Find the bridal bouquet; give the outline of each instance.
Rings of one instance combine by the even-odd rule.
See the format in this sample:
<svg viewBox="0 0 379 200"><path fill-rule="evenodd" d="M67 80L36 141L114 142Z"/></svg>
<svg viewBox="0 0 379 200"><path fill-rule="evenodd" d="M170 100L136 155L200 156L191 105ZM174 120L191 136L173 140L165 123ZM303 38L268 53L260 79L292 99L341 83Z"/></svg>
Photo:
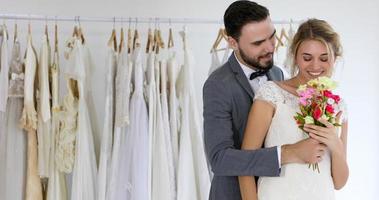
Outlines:
<svg viewBox="0 0 379 200"><path fill-rule="evenodd" d="M340 97L332 93L332 90L336 88L337 85L336 82L327 77L319 77L309 81L305 84L298 87L297 92L299 96L299 102L300 112L297 112L294 118L299 128L303 130L304 124L313 124L325 127L322 123L317 120L324 119L328 121L336 126L341 126L336 121L336 112L335 112L340 101ZM317 163L312 165L313 169L319 172L319 168ZM311 167L311 164L308 166Z"/></svg>

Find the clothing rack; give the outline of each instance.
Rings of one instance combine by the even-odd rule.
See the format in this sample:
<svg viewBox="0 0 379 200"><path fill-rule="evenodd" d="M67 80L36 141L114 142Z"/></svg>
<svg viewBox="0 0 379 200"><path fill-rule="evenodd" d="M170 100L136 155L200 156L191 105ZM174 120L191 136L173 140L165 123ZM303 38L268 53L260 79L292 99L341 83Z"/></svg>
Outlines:
<svg viewBox="0 0 379 200"><path fill-rule="evenodd" d="M11 20L44 21L53 21L58 22L56 21L76 22L80 23L81 22L100 22L127 23L131 24L132 23L137 24L141 23L150 24L160 24L164 23L173 24L223 24L222 20L207 19L195 18L161 18L157 17L153 18L153 17L148 18L134 17L93 17L71 16L57 16L39 15L17 14L0 14L0 19L7 20ZM297 24L301 21L289 20L274 20L273 23L276 24Z"/></svg>

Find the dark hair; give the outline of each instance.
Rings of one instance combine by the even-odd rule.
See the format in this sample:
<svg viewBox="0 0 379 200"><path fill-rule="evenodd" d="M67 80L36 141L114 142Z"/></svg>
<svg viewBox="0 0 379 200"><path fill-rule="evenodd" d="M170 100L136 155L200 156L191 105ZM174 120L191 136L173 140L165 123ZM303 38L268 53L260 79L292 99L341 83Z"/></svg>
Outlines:
<svg viewBox="0 0 379 200"><path fill-rule="evenodd" d="M224 22L226 34L230 36L238 41L241 34L241 30L243 26L249 23L254 22L259 22L265 20L269 16L269 12L267 8L256 3L251 1L245 0L240 0L232 3L226 10L224 16Z"/></svg>

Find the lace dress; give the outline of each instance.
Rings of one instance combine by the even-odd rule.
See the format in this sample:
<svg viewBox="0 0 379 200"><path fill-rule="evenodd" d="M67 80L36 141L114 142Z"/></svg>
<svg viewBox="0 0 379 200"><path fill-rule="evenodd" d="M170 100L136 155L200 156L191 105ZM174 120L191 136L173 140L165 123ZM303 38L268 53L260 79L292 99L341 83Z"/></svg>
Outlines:
<svg viewBox="0 0 379 200"><path fill-rule="evenodd" d="M24 85L24 72L23 68L19 42L17 38L13 43L12 56L10 61L9 74L10 76L8 93L9 97L6 117L7 121L7 130L4 132L7 134L6 141L6 176L6 188L5 192L6 196L5 199L20 200L25 199L26 161L26 133L19 126L18 122L21 117L23 105Z"/></svg>
<svg viewBox="0 0 379 200"><path fill-rule="evenodd" d="M330 152L327 152L322 161L318 164L320 169L320 173L309 168L307 164L300 164L294 163L282 165L280 177L260 177L258 181L258 196L259 200L275 200L279 199L288 200L331 200L335 199L333 182L331 174L331 163ZM298 128L293 117L299 110L299 106L298 97L281 88L275 82L269 81L263 84L255 96L255 100L263 100L272 104L275 108L275 114L272 119L272 121L264 142L264 147L271 147L280 145L296 143L306 137L304 133ZM346 110L343 101L338 109L344 111L343 119L346 119Z"/></svg>
<svg viewBox="0 0 379 200"><path fill-rule="evenodd" d="M59 129L60 125L59 120L60 107L59 102L59 57L58 51L56 48L53 55L53 62L50 67L51 77L51 83L52 105L52 112L51 114L52 120L50 138L50 145L51 149L49 161L50 165L49 168L50 168L48 185L47 200L67 200L67 189L65 177L64 173L59 170L55 160L57 153L57 148L59 133ZM76 115L72 118L76 119Z"/></svg>
<svg viewBox="0 0 379 200"><path fill-rule="evenodd" d="M75 159L73 171L71 198L73 200L91 200L96 199L97 177L97 170L96 161L93 138L93 134L87 101L89 95L88 91L89 85L88 77L90 72L90 57L88 47L79 39L74 37L73 47L68 54L68 60L66 68L65 66L67 76L73 80L77 84L78 92L78 106L77 127L77 131L75 147Z"/></svg>
<svg viewBox="0 0 379 200"><path fill-rule="evenodd" d="M24 92L24 106L21 119L21 125L24 129L28 131L27 135L28 139L27 164L26 192L25 200L42 200L42 188L40 179L38 171L38 158L37 137L36 133L37 125L37 114L34 103L35 95L34 84L35 86L35 79L37 68L37 60L36 53L33 47L31 35L29 33L28 38L27 47L25 55L24 65L25 69Z"/></svg>

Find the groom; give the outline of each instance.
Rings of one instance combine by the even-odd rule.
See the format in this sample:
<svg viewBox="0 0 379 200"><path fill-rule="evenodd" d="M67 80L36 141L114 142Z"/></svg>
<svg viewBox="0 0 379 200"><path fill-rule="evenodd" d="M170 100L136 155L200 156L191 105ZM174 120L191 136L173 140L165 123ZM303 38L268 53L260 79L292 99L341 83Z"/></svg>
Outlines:
<svg viewBox="0 0 379 200"><path fill-rule="evenodd" d="M275 44L275 30L270 18L268 9L252 1L242 0L233 3L228 7L224 15L224 22L229 44L234 51L227 62L217 70L211 74L205 83L203 90L204 114L204 136L206 152L214 174L209 199L214 200L240 200L241 198L238 180L237 176L279 176L281 165L289 163L315 163L320 161L325 150L324 146L312 139L307 139L294 144L288 144L276 147L253 150L240 150L248 115L254 96L261 84L269 80L283 80L283 73L279 68L273 65L273 56Z"/></svg>

